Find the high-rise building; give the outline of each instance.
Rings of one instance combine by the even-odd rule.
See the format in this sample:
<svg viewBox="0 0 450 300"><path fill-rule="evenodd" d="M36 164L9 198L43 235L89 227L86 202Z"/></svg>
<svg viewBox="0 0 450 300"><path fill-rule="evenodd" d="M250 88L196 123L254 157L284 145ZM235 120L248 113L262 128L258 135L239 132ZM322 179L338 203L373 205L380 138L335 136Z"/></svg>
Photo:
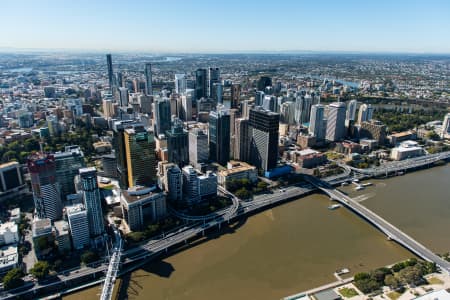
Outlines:
<svg viewBox="0 0 450 300"><path fill-rule="evenodd" d="M90 167L88 168L83 168L79 170L80 180L83 193L84 202L88 217L89 229L90 235L94 237L100 235L104 233L104 226L103 217L100 194L98 186L97 177L97 171L95 167Z"/></svg>
<svg viewBox="0 0 450 300"><path fill-rule="evenodd" d="M360 124L359 137L361 138L365 138L377 140L379 146L380 145L384 145L386 138L386 126L379 121L373 119L369 121L365 121Z"/></svg>
<svg viewBox="0 0 450 300"><path fill-rule="evenodd" d="M168 130L170 130L171 126L171 104L169 99L167 98L161 98L163 99L158 99L155 103L155 127L154 131L156 136L163 134Z"/></svg>
<svg viewBox="0 0 450 300"><path fill-rule="evenodd" d="M214 68L210 67L209 70L208 78L209 78L208 92L208 96L211 98L215 98L216 94L214 92L214 84L220 82L220 69L218 68Z"/></svg>
<svg viewBox="0 0 450 300"><path fill-rule="evenodd" d="M346 132L345 128L346 108L345 103L341 102L334 102L329 105L326 132L326 140L334 142L339 140L345 137Z"/></svg>
<svg viewBox="0 0 450 300"><path fill-rule="evenodd" d="M206 98L208 96L207 93L207 86L208 88L207 81L207 70L205 69L197 69L195 73L195 79L196 77L195 85L195 89L196 99Z"/></svg>
<svg viewBox="0 0 450 300"><path fill-rule="evenodd" d="M232 84L231 89L231 108L239 108L240 100L241 89L241 85L239 84Z"/></svg>
<svg viewBox="0 0 450 300"><path fill-rule="evenodd" d="M139 94L138 100L140 108L141 113L147 114L151 115L152 111L153 96L145 95L141 94L140 96Z"/></svg>
<svg viewBox="0 0 450 300"><path fill-rule="evenodd" d="M54 156L40 153L37 153L30 156L28 160L28 167L31 179L31 183L36 213L38 218L48 218L53 221L62 218L62 204L59 184L56 180L56 165Z"/></svg>
<svg viewBox="0 0 450 300"><path fill-rule="evenodd" d="M133 187L139 185L146 186L150 186L154 184L156 180L156 165L155 142L153 133L148 131L141 125L137 124L124 130L124 136L126 160L128 179L128 186Z"/></svg>
<svg viewBox="0 0 450 300"><path fill-rule="evenodd" d="M291 101L287 101L287 102L282 103L280 107L280 121L287 124L291 124L291 125L295 124L295 103Z"/></svg>
<svg viewBox="0 0 450 300"><path fill-rule="evenodd" d="M251 135L250 148L250 160L249 162L258 168L267 171L276 167L278 158L279 118L280 118L279 114L260 108L262 107L257 107L250 110L249 119L249 123Z"/></svg>
<svg viewBox="0 0 450 300"><path fill-rule="evenodd" d="M82 151L79 146L66 146L64 152L58 152L54 154L55 161L56 165L56 180L60 186L62 199L65 199L66 195L75 193L74 179L78 174L78 169L85 167L84 155Z"/></svg>
<svg viewBox="0 0 450 300"><path fill-rule="evenodd" d="M120 121L114 122L113 127L113 142L117 163L117 175L119 179L119 184L122 189L126 189L128 186L128 181L127 160L126 156L125 143L124 130L128 127L132 127L135 122L131 120L124 120Z"/></svg>
<svg viewBox="0 0 450 300"><path fill-rule="evenodd" d="M310 115L312 103L312 97L309 95L297 95L295 103L295 122L300 125L305 123L309 121L310 119Z"/></svg>
<svg viewBox="0 0 450 300"><path fill-rule="evenodd" d="M195 128L189 131L189 163L196 168L200 170L200 164L208 162L209 152L208 135L202 130L198 128Z"/></svg>
<svg viewBox="0 0 450 300"><path fill-rule="evenodd" d="M357 100L353 99L348 102L346 116L346 120L351 121L355 121L356 115L357 104Z"/></svg>
<svg viewBox="0 0 450 300"><path fill-rule="evenodd" d="M108 99L104 99L103 102L103 111L104 117L108 119L113 117L115 113L114 110L114 108L112 100Z"/></svg>
<svg viewBox="0 0 450 300"><path fill-rule="evenodd" d="M129 102L129 96L128 89L124 87L119 87L118 89L119 99L119 103L121 107L127 107Z"/></svg>
<svg viewBox="0 0 450 300"><path fill-rule="evenodd" d="M176 117L173 122L171 130L166 131L167 145L169 162L174 163L181 167L189 163L188 138L188 132L183 128L183 124L181 120Z"/></svg>
<svg viewBox="0 0 450 300"><path fill-rule="evenodd" d="M442 127L442 131L441 138L446 138L450 137L450 113L446 113L448 114L444 117L444 119Z"/></svg>
<svg viewBox="0 0 450 300"><path fill-rule="evenodd" d="M222 104L223 102L223 84L220 82L216 82L218 83L214 83L213 88L213 97L212 97L217 103Z"/></svg>
<svg viewBox="0 0 450 300"><path fill-rule="evenodd" d="M242 161L250 161L250 142L251 138L249 126L249 120L242 118L236 120L235 127L235 142L234 159Z"/></svg>
<svg viewBox="0 0 450 300"><path fill-rule="evenodd" d="M359 109L358 116L358 124L361 124L362 122L369 121L372 119L373 115L373 106L372 108L371 104L362 104Z"/></svg>
<svg viewBox="0 0 450 300"><path fill-rule="evenodd" d="M261 76L257 83L257 91L264 91L266 87L272 86L272 79L269 77L265 76Z"/></svg>
<svg viewBox="0 0 450 300"><path fill-rule="evenodd" d="M185 121L191 121L192 119L192 111L193 101L195 101L194 96L195 91L193 89L189 89L187 90L186 90L184 95L181 96L181 111L180 118Z"/></svg>
<svg viewBox="0 0 450 300"><path fill-rule="evenodd" d="M257 91L255 95L255 106L263 106L265 95L263 91Z"/></svg>
<svg viewBox="0 0 450 300"><path fill-rule="evenodd" d="M145 66L145 76L146 82L145 80L146 95L150 96L153 95L152 80L152 68L151 63L146 63Z"/></svg>
<svg viewBox="0 0 450 300"><path fill-rule="evenodd" d="M182 94L186 91L187 85L186 77L185 74L175 74L175 92L180 95L181 94Z"/></svg>
<svg viewBox="0 0 450 300"><path fill-rule="evenodd" d="M310 134L316 138L316 140L321 141L325 139L326 129L326 121L324 120L325 112L325 108L323 105L319 104L314 104L316 105L312 105L311 109L309 127L309 134Z"/></svg>
<svg viewBox="0 0 450 300"><path fill-rule="evenodd" d="M119 87L123 87L123 73L121 72L117 72L117 86Z"/></svg>
<svg viewBox="0 0 450 300"><path fill-rule="evenodd" d="M230 158L230 115L227 110L219 109L218 111L214 111L210 112L209 119L209 140L210 160L218 163L222 165L226 165Z"/></svg>
<svg viewBox="0 0 450 300"><path fill-rule="evenodd" d="M199 201L199 197L198 180L197 173L193 167L189 165L190 166L187 166L183 167L182 171L183 175L183 191L184 197L186 201L189 205L193 204Z"/></svg>
<svg viewBox="0 0 450 300"><path fill-rule="evenodd" d="M166 183L165 189L167 193L167 199L173 203L181 204L183 200L183 192L182 194L183 187L182 174L181 170L178 165L172 163L168 163L165 167L165 174L167 185Z"/></svg>
<svg viewBox="0 0 450 300"><path fill-rule="evenodd" d="M107 54L106 56L107 60L108 78L110 91L112 91L114 86L114 77L112 63L112 59L111 54Z"/></svg>
<svg viewBox="0 0 450 300"><path fill-rule="evenodd" d="M66 207L66 212L71 234L73 246L75 250L80 250L89 245L90 241L89 227L88 216L87 212L82 204L77 204L75 205Z"/></svg>

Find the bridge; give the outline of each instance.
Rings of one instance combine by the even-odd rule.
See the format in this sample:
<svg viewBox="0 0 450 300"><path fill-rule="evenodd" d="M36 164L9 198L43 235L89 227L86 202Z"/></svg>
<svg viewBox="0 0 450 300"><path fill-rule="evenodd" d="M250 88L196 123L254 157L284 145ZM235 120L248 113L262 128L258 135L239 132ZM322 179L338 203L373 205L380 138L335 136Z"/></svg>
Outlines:
<svg viewBox="0 0 450 300"><path fill-rule="evenodd" d="M101 292L100 300L111 300L115 281L119 270L121 258L122 250L122 241L119 230L116 228L114 228L115 243L112 256L111 256L106 275L102 289L102 294Z"/></svg>
<svg viewBox="0 0 450 300"><path fill-rule="evenodd" d="M344 194L330 185L330 184L315 177L309 176L305 176L305 180L315 186L328 195L331 199L339 202L359 215L375 226L388 237L388 239L395 241L422 259L433 262L444 271L450 274L450 263L440 257L402 231L390 223L350 197Z"/></svg>
<svg viewBox="0 0 450 300"><path fill-rule="evenodd" d="M374 177L383 175L387 176L388 174L406 170L418 168L430 165L438 161L442 160L446 160L450 159L450 151L446 151L448 152L444 152L411 158L403 160L386 163L379 166L365 169L361 169L348 166L345 167L357 173L369 176L374 176Z"/></svg>

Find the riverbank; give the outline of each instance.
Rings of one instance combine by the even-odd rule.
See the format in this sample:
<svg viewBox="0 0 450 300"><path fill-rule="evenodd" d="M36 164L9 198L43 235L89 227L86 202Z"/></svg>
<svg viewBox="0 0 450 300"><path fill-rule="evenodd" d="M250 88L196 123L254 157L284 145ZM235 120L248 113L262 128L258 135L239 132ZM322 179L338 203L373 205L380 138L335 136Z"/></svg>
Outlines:
<svg viewBox="0 0 450 300"><path fill-rule="evenodd" d="M122 293L136 299L146 299L151 295L152 299L210 299L212 294L217 299L248 299L248 295L260 299L279 299L287 295L335 280L332 272L347 266L353 274L412 257L410 253L394 243L387 241L385 237L370 225L345 209L330 211L328 197L315 194L273 208L250 217L235 232L217 237L209 241L149 264L123 279ZM450 250L450 241L445 233L450 226L448 199L448 179L450 175L450 166L443 166L419 171L402 176L380 180L371 179L374 185L358 192L349 189L348 193L353 197L366 195L362 203L435 251L441 253ZM86 300L98 298L99 287L73 294L71 300L81 297ZM437 220L438 229L431 220ZM434 191L430 196L428 188Z"/></svg>

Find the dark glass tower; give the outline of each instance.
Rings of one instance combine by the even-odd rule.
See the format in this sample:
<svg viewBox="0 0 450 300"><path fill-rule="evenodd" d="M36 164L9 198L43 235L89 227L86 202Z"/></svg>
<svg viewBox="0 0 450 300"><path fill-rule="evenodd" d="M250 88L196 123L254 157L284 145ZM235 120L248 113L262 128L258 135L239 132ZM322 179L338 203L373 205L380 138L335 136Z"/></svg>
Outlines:
<svg viewBox="0 0 450 300"><path fill-rule="evenodd" d="M207 70L205 69L197 69L195 73L195 79L196 77L195 85L196 99L206 98L207 96Z"/></svg>
<svg viewBox="0 0 450 300"><path fill-rule="evenodd" d="M275 168L277 164L278 154L279 123L279 114L265 110L261 107L257 107L250 110L249 117L250 135L251 133L250 153L249 162L258 168L267 171Z"/></svg>
<svg viewBox="0 0 450 300"><path fill-rule="evenodd" d="M161 99L155 102L155 135L158 136L161 134L165 134L166 132L167 131L171 129L171 111L170 100L168 99Z"/></svg>
<svg viewBox="0 0 450 300"><path fill-rule="evenodd" d="M107 60L108 78L109 82L109 87L111 91L112 91L114 84L114 79L112 64L112 59L111 54L107 54L106 56Z"/></svg>
<svg viewBox="0 0 450 300"><path fill-rule="evenodd" d="M145 66L145 70L146 88L146 93L147 95L151 95L153 94L152 83L152 76L151 63L146 63Z"/></svg>
<svg viewBox="0 0 450 300"><path fill-rule="evenodd" d="M210 156L210 160L217 162L222 165L226 165L230 158L230 116L228 112L223 110L219 112L214 111L210 112L209 119L209 138Z"/></svg>
<svg viewBox="0 0 450 300"><path fill-rule="evenodd" d="M209 98L214 98L217 96L215 92L214 84L216 84L220 82L220 69L218 68L209 68L209 87L208 92Z"/></svg>
<svg viewBox="0 0 450 300"><path fill-rule="evenodd" d="M173 123L171 130L166 132L168 153L168 158L169 162L175 163L181 168L189 163L188 133L186 130L184 130L182 121L180 119L176 118Z"/></svg>

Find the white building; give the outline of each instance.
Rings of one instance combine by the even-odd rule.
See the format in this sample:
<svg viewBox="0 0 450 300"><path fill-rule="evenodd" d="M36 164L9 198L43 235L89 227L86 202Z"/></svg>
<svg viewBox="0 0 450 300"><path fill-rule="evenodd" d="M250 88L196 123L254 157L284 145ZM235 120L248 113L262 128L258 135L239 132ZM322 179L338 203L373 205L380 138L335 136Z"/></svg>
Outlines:
<svg viewBox="0 0 450 300"><path fill-rule="evenodd" d="M447 114L444 119L442 126L442 132L441 137L444 138L450 138L450 113L447 113Z"/></svg>
<svg viewBox="0 0 450 300"><path fill-rule="evenodd" d="M334 142L339 140L345 137L345 125L346 111L346 107L345 103L341 102L334 102L329 105L329 109L328 114L326 130L326 140Z"/></svg>
<svg viewBox="0 0 450 300"><path fill-rule="evenodd" d="M217 195L217 175L210 171L207 171L206 174L198 176L199 194L200 200L204 200L206 198Z"/></svg>
<svg viewBox="0 0 450 300"><path fill-rule="evenodd" d="M312 105L310 116L309 133L317 139L315 140L322 140L325 138L326 128L326 121L324 120L325 112L325 108L324 106L320 104L315 104L317 105Z"/></svg>
<svg viewBox="0 0 450 300"><path fill-rule="evenodd" d="M372 119L373 115L373 109L371 105L372 104L362 104L359 109L358 116L358 124L361 124L362 122L369 121Z"/></svg>
<svg viewBox="0 0 450 300"><path fill-rule="evenodd" d="M391 159L396 160L401 160L414 157L420 156L424 154L424 150L420 146L419 147L417 142L408 140L401 143L400 146L393 148L391 152Z"/></svg>
<svg viewBox="0 0 450 300"><path fill-rule="evenodd" d="M353 99L355 100L350 100L347 106L346 119L346 120L351 121L355 121L356 115L357 104L357 100Z"/></svg>
<svg viewBox="0 0 450 300"><path fill-rule="evenodd" d="M0 224L0 246L3 245L14 244L19 242L18 225L14 222L5 222L7 223Z"/></svg>
<svg viewBox="0 0 450 300"><path fill-rule="evenodd" d="M18 267L19 255L17 246L5 246L0 248L0 274L3 274L14 268Z"/></svg>
<svg viewBox="0 0 450 300"><path fill-rule="evenodd" d="M201 164L207 162L209 157L209 150L208 135L202 130L198 128L193 128L195 129L190 130L188 135L189 147L188 146L189 152L189 163L199 170Z"/></svg>
<svg viewBox="0 0 450 300"><path fill-rule="evenodd" d="M129 230L133 231L142 229L146 223L152 223L156 222L162 218L167 214L166 201L166 197L164 193L159 191L154 187L135 186L123 192L120 199L121 203L122 211L124 218Z"/></svg>
<svg viewBox="0 0 450 300"><path fill-rule="evenodd" d="M256 167L244 162L236 161L231 161L227 163L227 170L220 170L218 173L218 184L221 186L226 188L227 183L231 180L247 179L254 184L258 179L258 175Z"/></svg>
<svg viewBox="0 0 450 300"><path fill-rule="evenodd" d="M66 211L74 249L78 250L82 249L90 243L90 238L88 218L87 212L82 204L75 205L66 207Z"/></svg>
<svg viewBox="0 0 450 300"><path fill-rule="evenodd" d="M175 90L177 94L183 94L186 90L187 86L185 74L175 74Z"/></svg>

